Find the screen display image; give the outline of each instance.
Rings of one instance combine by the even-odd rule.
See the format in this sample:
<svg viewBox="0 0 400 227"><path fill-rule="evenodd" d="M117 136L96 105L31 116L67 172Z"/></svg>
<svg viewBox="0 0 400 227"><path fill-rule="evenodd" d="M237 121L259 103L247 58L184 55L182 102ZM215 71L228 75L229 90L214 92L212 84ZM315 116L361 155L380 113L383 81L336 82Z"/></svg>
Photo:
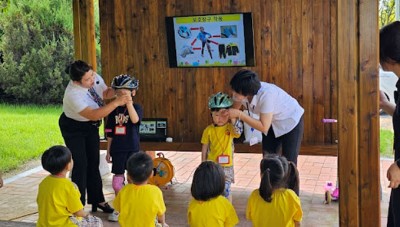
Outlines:
<svg viewBox="0 0 400 227"><path fill-rule="evenodd" d="M170 67L220 67L243 66L254 66L253 34L252 25L252 18L250 13L237 13L235 14L201 15L197 16L167 17L166 20L168 44L169 60Z"/></svg>

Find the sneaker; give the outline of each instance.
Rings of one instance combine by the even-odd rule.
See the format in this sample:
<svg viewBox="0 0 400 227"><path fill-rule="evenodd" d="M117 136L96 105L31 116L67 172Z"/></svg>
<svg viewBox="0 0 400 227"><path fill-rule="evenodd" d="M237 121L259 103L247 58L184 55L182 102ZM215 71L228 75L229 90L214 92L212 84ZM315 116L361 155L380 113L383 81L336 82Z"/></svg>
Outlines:
<svg viewBox="0 0 400 227"><path fill-rule="evenodd" d="M113 213L109 214L108 219L109 221L114 222L118 222L119 213L115 211Z"/></svg>

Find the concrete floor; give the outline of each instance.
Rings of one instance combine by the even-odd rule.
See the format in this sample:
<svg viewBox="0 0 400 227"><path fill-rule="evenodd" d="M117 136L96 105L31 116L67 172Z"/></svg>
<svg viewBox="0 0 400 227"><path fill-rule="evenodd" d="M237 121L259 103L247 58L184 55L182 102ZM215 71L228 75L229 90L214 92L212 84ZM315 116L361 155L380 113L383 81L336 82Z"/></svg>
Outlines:
<svg viewBox="0 0 400 227"><path fill-rule="evenodd" d="M298 165L301 180L300 187L300 197L304 214L302 224L309 227L318 226L339 226L337 201L330 204L324 204L324 184L328 181L336 182L337 176L337 158L321 156L299 156ZM4 187L0 189L0 226L25 226L18 222L23 222L29 226L33 226L37 219L37 210L36 199L38 184L48 173L39 167L14 177L6 179ZM163 152L166 158L170 159L175 169L175 175L171 184L162 188L167 208L166 221L171 227L180 226L187 226L186 212L188 203L190 199L190 188L193 172L200 162L200 152ZM238 226L251 226L251 223L245 220L245 209L248 197L252 191L259 186L260 179L258 168L261 154L235 154L235 176L236 182L233 186L233 204L241 220ZM387 212L389 196L388 184L385 173L392 160L381 159L381 180L383 191L381 207L381 220L382 226L386 225ZM106 200L112 202L114 195L111 185L111 174L105 174L103 178ZM104 226L119 226L118 223L107 222L107 215L101 212L97 212L92 214L101 217L104 221ZM89 205L84 209L90 211Z"/></svg>

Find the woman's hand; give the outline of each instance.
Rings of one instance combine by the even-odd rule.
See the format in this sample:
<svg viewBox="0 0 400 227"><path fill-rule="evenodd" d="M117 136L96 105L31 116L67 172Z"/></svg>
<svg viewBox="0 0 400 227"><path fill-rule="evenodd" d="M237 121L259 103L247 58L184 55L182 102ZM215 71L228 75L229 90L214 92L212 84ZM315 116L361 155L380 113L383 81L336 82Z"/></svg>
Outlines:
<svg viewBox="0 0 400 227"><path fill-rule="evenodd" d="M127 94L123 94L125 95L118 96L115 100L115 102L119 105L117 106L122 106L128 104L126 103L132 102L132 97L129 93L129 95Z"/></svg>
<svg viewBox="0 0 400 227"><path fill-rule="evenodd" d="M387 177L390 182L389 187L390 188L398 188L400 184L400 168L398 167L396 162L392 164L391 165L387 171Z"/></svg>
<svg viewBox="0 0 400 227"><path fill-rule="evenodd" d="M240 118L240 116L242 112L241 110L235 108L231 108L229 109L227 110L229 111L226 111L229 116L230 119Z"/></svg>

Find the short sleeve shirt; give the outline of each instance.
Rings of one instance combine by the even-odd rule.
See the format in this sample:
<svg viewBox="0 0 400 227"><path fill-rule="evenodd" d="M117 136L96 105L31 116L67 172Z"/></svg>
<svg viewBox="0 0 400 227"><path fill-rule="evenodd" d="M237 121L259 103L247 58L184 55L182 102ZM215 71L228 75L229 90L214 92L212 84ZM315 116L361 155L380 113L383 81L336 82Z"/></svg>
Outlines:
<svg viewBox="0 0 400 227"><path fill-rule="evenodd" d="M89 121L89 119L85 118L79 114L83 110L88 107L95 109L99 108L98 104L94 100L90 94L87 88L82 87L73 83L71 80L68 84L64 94L63 103L63 110L66 116L77 121ZM95 82L93 87L98 95L103 99L103 92L108 88L105 84L103 79L97 74L96 75Z"/></svg>

